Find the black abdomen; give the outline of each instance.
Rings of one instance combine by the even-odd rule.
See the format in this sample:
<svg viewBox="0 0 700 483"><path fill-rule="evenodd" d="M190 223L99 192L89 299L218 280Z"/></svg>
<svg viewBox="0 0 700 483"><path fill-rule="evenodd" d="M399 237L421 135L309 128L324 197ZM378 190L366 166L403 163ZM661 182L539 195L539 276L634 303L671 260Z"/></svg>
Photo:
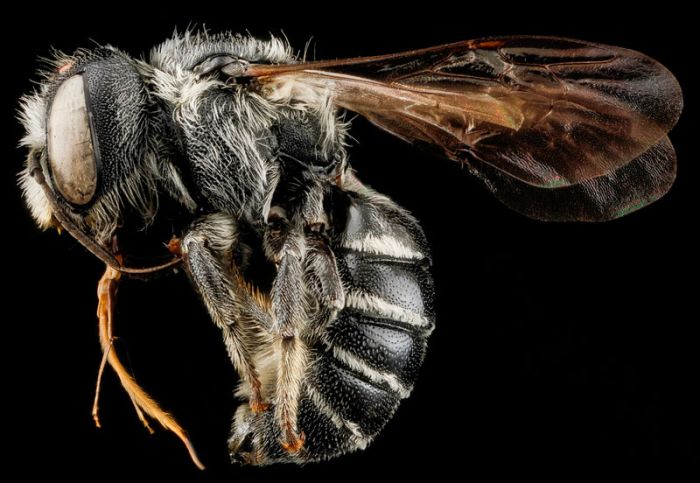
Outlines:
<svg viewBox="0 0 700 483"><path fill-rule="evenodd" d="M414 219L391 201L357 183L347 194L346 216L342 216L333 245L345 294L345 306L320 334L309 341L312 356L306 386L307 404L302 404L298 426L307 434L306 457L311 460L325 459L366 446L391 418L401 400L410 394L424 357L427 339L434 326L433 285L429 270L429 255L422 231ZM327 445L328 437L336 443Z"/></svg>
<svg viewBox="0 0 700 483"><path fill-rule="evenodd" d="M430 259L423 233L415 219L387 198L363 186L351 177L344 189L335 194L331 217L333 221L331 247L335 254L345 298L344 307L335 314L326 309L312 310L301 337L306 347L307 366L298 403L297 429L305 435L304 447L300 452L291 454L282 449L279 425L272 410L256 415L251 414L247 404L240 405L236 415L231 443L236 453L255 464L282 462L300 463L327 459L366 447L392 417L402 399L409 396L423 360L428 336L434 327L433 284L429 271Z"/></svg>

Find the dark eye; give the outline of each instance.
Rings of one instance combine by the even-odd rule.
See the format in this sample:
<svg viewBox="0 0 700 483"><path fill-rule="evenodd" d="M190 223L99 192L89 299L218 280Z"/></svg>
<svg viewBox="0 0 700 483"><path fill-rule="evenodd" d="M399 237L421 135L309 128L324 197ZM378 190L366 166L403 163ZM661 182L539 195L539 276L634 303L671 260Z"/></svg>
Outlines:
<svg viewBox="0 0 700 483"><path fill-rule="evenodd" d="M63 82L56 93L51 106L48 121L48 160L54 186L67 202L77 205L85 205L91 201L97 189L97 166L91 133L83 76L76 75Z"/></svg>

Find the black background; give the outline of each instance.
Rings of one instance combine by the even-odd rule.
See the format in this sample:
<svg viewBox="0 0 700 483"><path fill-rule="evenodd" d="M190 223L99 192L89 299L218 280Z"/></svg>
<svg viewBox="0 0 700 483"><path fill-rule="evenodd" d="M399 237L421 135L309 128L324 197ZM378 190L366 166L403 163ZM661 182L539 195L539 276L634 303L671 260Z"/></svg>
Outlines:
<svg viewBox="0 0 700 483"><path fill-rule="evenodd" d="M4 269L7 285L3 290L3 397L12 406L4 412L5 441L12 457L7 463L31 476L172 476L185 480L284 477L370 477L380 472L400 476L423 470L464 475L531 468L544 470L563 460L571 473L606 461L688 459L694 454L696 400L691 397L697 384L694 329L697 319L691 297L696 291L696 184L695 101L690 14L668 2L648 11L592 3L526 6L425 3L422 7L336 4L319 7L297 5L285 10L263 2L242 7L232 2L193 12L165 5L158 14L146 14L142 7L111 4L110 10L53 11L31 7L12 21L20 33L4 33L2 168ZM568 36L629 47L650 54L674 71L685 90L686 111L671 135L679 157L679 178L670 193L656 204L620 220L603 224L547 224L525 219L503 207L455 164L426 156L358 119L354 124L351 157L363 180L411 210L422 222L434 252L434 274L438 291L438 323L417 388L369 450L321 464L254 469L228 465L226 439L235 403L231 394L236 380L219 335L185 278L174 277L149 283L129 282L121 287L117 327L119 349L138 379L187 429L208 469L204 474L194 468L176 437L162 430L148 436L111 372L105 377L102 399L102 430L95 429L89 414L100 353L96 336L95 290L102 266L66 234L40 233L33 225L14 181L25 154L15 147L22 131L13 117L19 95L29 89L37 57L48 55L50 45L67 51L96 42L111 43L137 56L189 23L206 24L211 30L248 30L257 35L283 32L299 50L312 35L318 59L384 53L491 35L524 33Z"/></svg>

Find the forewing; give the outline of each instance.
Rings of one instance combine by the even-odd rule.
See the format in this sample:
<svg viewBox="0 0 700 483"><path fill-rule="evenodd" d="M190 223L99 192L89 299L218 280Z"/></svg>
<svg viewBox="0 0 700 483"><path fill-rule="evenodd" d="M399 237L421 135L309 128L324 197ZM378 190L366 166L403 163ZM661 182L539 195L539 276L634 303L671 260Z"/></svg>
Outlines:
<svg viewBox="0 0 700 483"><path fill-rule="evenodd" d="M681 90L673 75L664 67L649 57L631 50L573 40L541 37L506 37L457 43L395 55L285 66L263 66L250 70L269 91L327 92L336 104L363 115L380 127L408 141L434 148L448 157L469 164L475 159L527 184L545 188L565 187L610 174L657 146L676 122L682 108Z"/></svg>

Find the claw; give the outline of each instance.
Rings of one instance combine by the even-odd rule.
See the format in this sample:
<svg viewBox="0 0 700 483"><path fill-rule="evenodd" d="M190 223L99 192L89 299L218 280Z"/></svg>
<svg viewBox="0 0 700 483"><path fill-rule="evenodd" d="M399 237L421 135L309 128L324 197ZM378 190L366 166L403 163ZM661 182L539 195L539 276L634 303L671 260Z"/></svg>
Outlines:
<svg viewBox="0 0 700 483"><path fill-rule="evenodd" d="M251 397L249 403L251 410L255 414L259 414L268 411L270 405L262 400L257 398Z"/></svg>
<svg viewBox="0 0 700 483"><path fill-rule="evenodd" d="M181 239L175 236L173 236L170 240L167 245L167 249L173 254L178 256L182 254L182 250Z"/></svg>
<svg viewBox="0 0 700 483"><path fill-rule="evenodd" d="M281 445L284 450L289 453L292 454L298 453L303 447L305 442L306 437L304 432L301 432L298 436L294 435L287 435L287 441L281 441Z"/></svg>

